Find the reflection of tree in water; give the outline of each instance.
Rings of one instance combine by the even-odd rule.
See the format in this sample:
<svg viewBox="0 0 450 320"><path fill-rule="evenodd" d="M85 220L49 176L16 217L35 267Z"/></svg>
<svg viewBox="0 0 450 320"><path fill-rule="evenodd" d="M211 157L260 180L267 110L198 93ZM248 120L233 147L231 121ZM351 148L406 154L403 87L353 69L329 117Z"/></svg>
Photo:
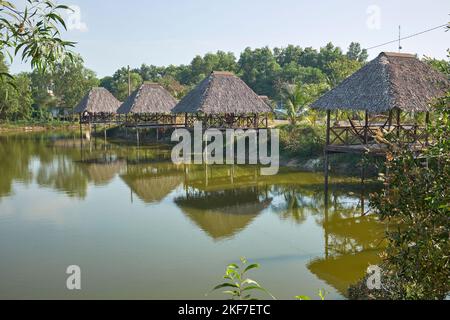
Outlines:
<svg viewBox="0 0 450 320"><path fill-rule="evenodd" d="M291 220L299 224L303 223L309 215L317 215L320 211L320 206L316 205L323 199L323 192L315 192L313 188L309 188L302 186L295 185L289 184L291 185L274 185L271 189L271 193L275 196L282 197L283 201L277 203L272 206L273 211L280 215L281 218L285 220Z"/></svg>
<svg viewBox="0 0 450 320"><path fill-rule="evenodd" d="M31 139L25 139L14 136L0 136L0 165L2 169L1 171L0 184L0 198L9 195L12 191L12 184L16 181L20 181L21 183L28 184L32 182L32 172L30 168L30 160L35 155L37 150L44 145L42 141Z"/></svg>
<svg viewBox="0 0 450 320"><path fill-rule="evenodd" d="M74 164L73 160L65 155L55 155L53 160L51 163L41 164L37 172L36 179L36 183L43 187L46 187L61 191L72 197L85 198L88 184L87 178L82 169Z"/></svg>
<svg viewBox="0 0 450 320"><path fill-rule="evenodd" d="M261 192L258 187L249 187L251 188L230 189L211 191L204 191L192 188L186 189L185 195L175 199L175 202L185 214L188 218L215 240L227 239L232 237L247 227L253 220L257 216L266 208L270 205L272 199L266 196L265 192Z"/></svg>
<svg viewBox="0 0 450 320"><path fill-rule="evenodd" d="M80 140L46 134L33 134L31 135L0 136L0 164L2 168L2 176L0 180L0 197L5 196L11 193L12 184L16 181L26 184L32 183L34 177L36 183L43 187L51 188L58 191L63 192L72 197L85 198L87 190L88 182L92 181L96 184L108 183L119 169L118 163L97 161L95 157L105 159L104 150L82 150ZM37 160L38 165L33 175L31 165L33 160ZM83 158L92 158L84 163Z"/></svg>

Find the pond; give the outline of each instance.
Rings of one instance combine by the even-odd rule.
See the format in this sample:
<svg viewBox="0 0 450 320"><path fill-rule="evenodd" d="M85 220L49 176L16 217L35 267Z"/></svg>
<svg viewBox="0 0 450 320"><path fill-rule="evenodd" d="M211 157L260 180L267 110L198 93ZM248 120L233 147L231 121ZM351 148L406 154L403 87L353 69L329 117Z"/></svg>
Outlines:
<svg viewBox="0 0 450 320"><path fill-rule="evenodd" d="M156 145L137 146L98 139L81 141L73 135L48 134L9 135L0 137L0 299L36 298L41 299L224 299L220 292L208 293L221 280L226 265L244 256L250 261L261 263L261 268L249 274L279 299L292 299L297 295L315 296L320 288L328 292L327 299L345 299L347 286L362 277L369 265L378 263L385 228L369 210L366 196L380 186L369 182L362 186L358 177L331 176L329 186L325 188L323 174L302 172L282 167L276 176L261 176L256 166L236 166L174 165L170 160L170 146ZM77 264L81 269L81 290L69 291L66 287L66 267Z"/></svg>

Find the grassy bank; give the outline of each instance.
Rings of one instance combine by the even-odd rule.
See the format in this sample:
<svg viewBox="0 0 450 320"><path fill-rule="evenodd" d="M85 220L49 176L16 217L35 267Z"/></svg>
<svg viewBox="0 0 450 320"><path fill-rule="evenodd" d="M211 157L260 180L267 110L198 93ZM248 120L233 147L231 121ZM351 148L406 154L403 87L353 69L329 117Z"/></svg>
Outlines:
<svg viewBox="0 0 450 320"><path fill-rule="evenodd" d="M52 121L28 121L22 120L24 121L16 121L12 122L4 121L0 122L0 132L37 132L53 130L74 130L79 129L79 124L74 122Z"/></svg>

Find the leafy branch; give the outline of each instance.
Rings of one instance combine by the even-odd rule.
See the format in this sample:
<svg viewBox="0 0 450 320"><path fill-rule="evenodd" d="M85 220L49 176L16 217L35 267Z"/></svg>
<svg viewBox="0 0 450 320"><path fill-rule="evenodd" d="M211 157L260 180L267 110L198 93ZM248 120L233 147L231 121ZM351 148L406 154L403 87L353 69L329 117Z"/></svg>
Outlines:
<svg viewBox="0 0 450 320"><path fill-rule="evenodd" d="M27 0L24 9L18 9L15 5L8 1L0 0L0 54L4 57L8 57L11 63L18 54L21 53L21 60L26 62L30 61L31 67L44 71L49 67L51 68L67 56L73 58L73 53L68 49L74 46L74 42L62 40L60 30L62 29L67 30L66 25L62 16L62 12L71 10L68 6L55 4L53 1L33 0ZM9 77L10 75L2 74L1 77Z"/></svg>
<svg viewBox="0 0 450 320"><path fill-rule="evenodd" d="M220 284L214 287L212 291L223 289L227 289L223 293L231 296L231 299L248 300L257 300L251 295L255 291L261 291L269 295L272 299L276 298L271 294L257 282L249 278L246 278L246 273L251 270L259 268L259 264L249 264L245 258L240 258L241 264L240 266L236 264L232 263L227 266L225 274L223 278L229 281Z"/></svg>

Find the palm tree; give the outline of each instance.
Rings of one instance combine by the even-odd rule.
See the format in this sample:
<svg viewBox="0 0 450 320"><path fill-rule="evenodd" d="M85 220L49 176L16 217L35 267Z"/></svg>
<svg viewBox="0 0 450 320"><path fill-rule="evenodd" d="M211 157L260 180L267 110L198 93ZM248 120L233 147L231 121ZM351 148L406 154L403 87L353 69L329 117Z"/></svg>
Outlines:
<svg viewBox="0 0 450 320"><path fill-rule="evenodd" d="M295 125L297 122L298 114L303 112L306 106L309 101L309 95L303 86L296 84L286 84L283 89L282 95L283 95L287 110L288 117L292 125Z"/></svg>

